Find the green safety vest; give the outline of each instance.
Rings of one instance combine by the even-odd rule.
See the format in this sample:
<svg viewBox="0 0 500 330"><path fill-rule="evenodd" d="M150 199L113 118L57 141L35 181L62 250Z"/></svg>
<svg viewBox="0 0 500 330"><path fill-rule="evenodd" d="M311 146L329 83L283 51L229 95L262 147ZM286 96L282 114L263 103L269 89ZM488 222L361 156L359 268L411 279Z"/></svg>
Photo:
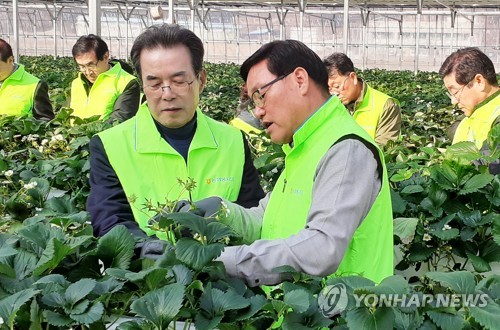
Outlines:
<svg viewBox="0 0 500 330"><path fill-rule="evenodd" d="M357 107L354 112L353 117L358 124L374 139L376 135L376 131L378 124L383 112L385 104L391 97L381 92L376 90L371 87L365 82L366 86L366 92L362 101ZM396 104L398 102L395 100Z"/></svg>
<svg viewBox="0 0 500 330"><path fill-rule="evenodd" d="M373 140L359 127L345 110L338 98L332 97L303 124L293 135L294 146L284 145L285 159L285 167L274 188L264 215L261 235L261 239L272 239L285 238L296 234L306 226L306 221L312 200L312 191L315 173L319 162L334 143L344 136L351 134L355 134L373 145L377 148L383 167L383 176L381 190L368 214L356 231L334 276L360 275L377 282L393 274L393 227L392 210L388 180L383 154Z"/></svg>
<svg viewBox="0 0 500 330"><path fill-rule="evenodd" d="M136 116L99 134L110 163L117 175L127 197L136 196L136 201L131 206L134 216L140 227L149 235L155 234L161 238L165 237L160 233L156 233L147 227L147 220L156 213L142 210L147 199L155 205L159 203L164 204L167 200L174 201L191 197L193 201L212 196L219 196L231 201L236 201L241 187L245 156L242 134L239 130L205 116L198 108L197 113L197 128L188 152L188 162L162 138L149 111L147 105L142 105L139 109ZM178 178L184 180L192 178L196 181L196 186L189 195L178 183Z"/></svg>
<svg viewBox="0 0 500 330"><path fill-rule="evenodd" d="M32 116L32 111L34 104L34 98L36 89L40 80L40 79L26 72L23 64L18 64L18 68L3 82L0 88L0 99L2 104L1 107L0 114L5 115L16 115L14 116L27 115Z"/></svg>
<svg viewBox="0 0 500 330"><path fill-rule="evenodd" d="M475 143L479 150L482 146L487 137L493 123L500 114L500 93L487 103L474 111L472 115L463 119L458 126L453 139L453 144L464 141L470 141Z"/></svg>
<svg viewBox="0 0 500 330"><path fill-rule="evenodd" d="M251 134L253 133L258 135L263 131L259 129L258 129L241 119L236 117L229 122L230 125L237 128L241 130L247 134Z"/></svg>
<svg viewBox="0 0 500 330"><path fill-rule="evenodd" d="M83 83L81 71L77 78L73 80L71 87L71 99L70 106L74 111L73 115L83 118L88 118L99 114L101 120L107 120L113 111L114 104L118 98L123 92L129 83L136 78L124 70L118 62L111 69L100 74L92 86L88 95Z"/></svg>

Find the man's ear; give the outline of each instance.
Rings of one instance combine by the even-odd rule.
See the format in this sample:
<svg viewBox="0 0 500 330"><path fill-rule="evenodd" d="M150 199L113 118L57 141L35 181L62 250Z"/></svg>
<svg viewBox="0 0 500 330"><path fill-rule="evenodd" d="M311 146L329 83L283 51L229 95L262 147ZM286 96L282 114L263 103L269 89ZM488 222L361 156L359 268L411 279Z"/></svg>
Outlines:
<svg viewBox="0 0 500 330"><path fill-rule="evenodd" d="M350 73L349 76L349 77L353 79L353 84L356 85L358 84L358 78L356 72L354 72L354 71Z"/></svg>
<svg viewBox="0 0 500 330"><path fill-rule="evenodd" d="M6 63L11 64L13 65L14 63L14 56L10 56L7 60Z"/></svg>
<svg viewBox="0 0 500 330"><path fill-rule="evenodd" d="M301 67L297 67L293 72L292 74L291 74L299 89L301 94L304 95L306 94L309 88L309 84L311 83L310 77L305 69Z"/></svg>
<svg viewBox="0 0 500 330"><path fill-rule="evenodd" d="M478 86L477 87L481 92L485 92L489 85L489 84L486 78L481 74L475 74L477 75L473 78L474 86Z"/></svg>
<svg viewBox="0 0 500 330"><path fill-rule="evenodd" d="M207 75L205 69L203 68L200 73L199 76L200 82L199 93L201 94L203 91L206 84Z"/></svg>

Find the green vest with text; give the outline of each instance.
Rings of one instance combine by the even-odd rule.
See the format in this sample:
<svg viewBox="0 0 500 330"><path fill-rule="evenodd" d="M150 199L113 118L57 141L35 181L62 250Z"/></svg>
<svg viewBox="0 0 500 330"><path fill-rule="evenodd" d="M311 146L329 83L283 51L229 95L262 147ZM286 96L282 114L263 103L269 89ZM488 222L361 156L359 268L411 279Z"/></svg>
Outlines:
<svg viewBox="0 0 500 330"><path fill-rule="evenodd" d="M71 89L71 99L70 106L74 111L73 115L83 118L88 118L99 114L101 120L107 120L113 111L114 104L118 98L123 92L129 83L136 78L124 70L118 62L111 69L100 74L92 86L88 96L82 78L82 73L72 82Z"/></svg>
<svg viewBox="0 0 500 330"><path fill-rule="evenodd" d="M376 135L376 131L378 124L383 112L385 104L391 97L381 92L376 90L371 87L365 82L366 86L366 92L362 101L357 107L354 112L353 117L358 124L374 139Z"/></svg>
<svg viewBox="0 0 500 330"><path fill-rule="evenodd" d="M256 128L243 120L239 118L233 118L229 123L230 125L239 129L247 134L254 134L258 135L263 131L257 128Z"/></svg>
<svg viewBox="0 0 500 330"><path fill-rule="evenodd" d="M500 93L497 96L484 105L474 111L471 116L463 119L458 126L453 139L453 144L464 141L470 141L475 143L479 150L482 146L487 137L493 123L500 114Z"/></svg>
<svg viewBox="0 0 500 330"><path fill-rule="evenodd" d="M201 110L197 110L197 127L188 152L188 162L162 138L148 109L147 105L142 105L139 109L136 116L114 127L99 133L110 163L118 177L131 206L133 214L141 229L149 235L156 234L159 238L164 238L163 233L157 233L147 227L147 220L156 214L143 209L147 199L155 206L159 203L164 205L167 199L171 201L190 198L195 201L212 196L218 196L235 202L240 192L245 158L245 154L242 135L240 131L228 125L216 121L202 114ZM178 179L186 180L191 177L196 183L196 187L189 193L178 183ZM135 203L129 199L134 195Z"/></svg>
<svg viewBox="0 0 500 330"><path fill-rule="evenodd" d="M264 215L261 235L261 239L272 239L285 238L295 234L305 228L307 216L312 202L312 192L315 174L318 164L323 157L334 143L344 136L354 134L362 138L376 147L383 165L383 174L381 190L368 214L356 231L334 276L360 275L377 282L393 274L393 224L390 194L383 154L375 143L362 128L357 125L336 97L332 97L303 124L295 133L293 138L294 144L293 149L288 145L283 146L285 154L285 167L274 188Z"/></svg>
<svg viewBox="0 0 500 330"><path fill-rule="evenodd" d="M0 98L1 106L0 115L13 115L17 116L26 115L32 116L32 111L34 104L34 95L40 79L32 75L25 71L24 65L19 64L17 69L3 82L0 88Z"/></svg>

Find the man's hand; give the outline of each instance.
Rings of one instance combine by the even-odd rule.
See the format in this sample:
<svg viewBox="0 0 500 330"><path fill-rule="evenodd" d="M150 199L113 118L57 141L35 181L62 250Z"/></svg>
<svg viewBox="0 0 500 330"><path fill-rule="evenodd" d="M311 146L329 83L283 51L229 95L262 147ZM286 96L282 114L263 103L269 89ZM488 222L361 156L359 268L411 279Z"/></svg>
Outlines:
<svg viewBox="0 0 500 330"><path fill-rule="evenodd" d="M208 218L215 218L220 212L222 208L223 204L221 198L216 196L212 196L193 203L192 205L186 205L179 209L179 212L190 212L203 217Z"/></svg>

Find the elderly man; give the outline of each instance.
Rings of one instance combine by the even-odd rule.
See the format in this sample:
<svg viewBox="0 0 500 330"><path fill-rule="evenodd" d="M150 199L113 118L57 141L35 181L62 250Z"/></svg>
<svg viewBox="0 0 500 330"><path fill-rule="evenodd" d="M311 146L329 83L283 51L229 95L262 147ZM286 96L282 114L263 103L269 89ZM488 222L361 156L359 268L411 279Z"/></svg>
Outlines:
<svg viewBox="0 0 500 330"><path fill-rule="evenodd" d="M500 89L492 61L482 52L478 48L468 47L470 48L459 49L446 58L439 71L452 103L462 110L465 117L457 126L453 126L456 132L452 132L453 138L453 144L463 141L469 141L474 142L476 146L484 155L490 155L490 150L486 140L489 132L492 127L500 123ZM490 173L495 174L500 173L500 160L489 164Z"/></svg>
<svg viewBox="0 0 500 330"><path fill-rule="evenodd" d="M259 182L259 177L252 160L250 150L241 131L226 124L215 121L202 113L198 105L208 76L202 66L204 53L203 43L192 31L175 25L151 26L136 38L131 51L131 58L143 84L147 102L141 106L135 117L97 135L90 141L90 181L91 189L87 204L96 236L101 236L117 225L122 224L137 236L154 236L165 239L165 233L155 231L148 226L148 219L156 214L142 208L147 199L154 205L183 198L198 200L208 196L217 195L246 207L255 206L264 194ZM161 251L161 244L146 244L147 249L141 255L152 257ZM197 185L189 192L177 183L179 179L186 180L193 178Z"/></svg>
<svg viewBox="0 0 500 330"><path fill-rule="evenodd" d="M45 82L34 76L26 72L23 65L15 63L12 48L5 40L0 39L0 101L2 105L0 108L0 115L14 115L19 116L23 115L32 116L37 119L50 120L54 118L53 108L48 95L48 86Z"/></svg>
<svg viewBox="0 0 500 330"><path fill-rule="evenodd" d="M107 44L98 36L91 34L79 38L73 47L72 52L75 61L80 71L77 78L72 82L70 107L74 110L74 115L83 118L99 115L101 120L114 121L123 121L134 116L138 110L140 98L140 87L138 81L132 74L132 69L127 63L111 60Z"/></svg>
<svg viewBox="0 0 500 330"><path fill-rule="evenodd" d="M401 131L401 112L397 100L381 92L374 89L356 75L353 63L349 57L342 53L333 53L324 60L326 66L329 74L329 85L330 93L338 96L341 101L347 108L359 125L363 127L376 142L380 145L385 145L390 140L394 141L399 138Z"/></svg>
<svg viewBox="0 0 500 330"><path fill-rule="evenodd" d="M273 142L282 144L285 155L285 167L273 191L261 200L258 207L246 209L224 201L230 212L219 220L230 226L243 237L245 245L227 247L219 258L224 264L229 275L244 279L251 286L281 283L287 277L273 271L277 267L287 265L299 271L318 276L335 276L361 275L378 282L393 273L393 238L391 201L383 154L371 137L349 115L337 97L330 97L328 89L328 75L322 60L311 50L298 40L274 41L263 46L243 63L240 72L248 87L254 106L254 114L259 118ZM208 217L223 203L219 197L211 197L196 203L192 211Z"/></svg>

